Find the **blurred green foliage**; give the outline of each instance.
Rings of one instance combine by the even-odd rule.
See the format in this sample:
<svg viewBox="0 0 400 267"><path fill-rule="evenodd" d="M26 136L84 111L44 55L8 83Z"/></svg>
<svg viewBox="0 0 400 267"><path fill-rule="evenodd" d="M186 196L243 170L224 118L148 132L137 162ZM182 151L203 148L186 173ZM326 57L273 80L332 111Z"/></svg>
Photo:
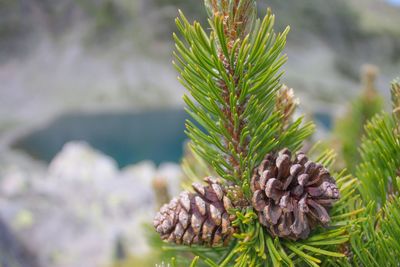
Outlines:
<svg viewBox="0 0 400 267"><path fill-rule="evenodd" d="M345 165L350 172L354 173L355 167L360 160L360 156L358 151L358 147L361 141L361 137L364 133L364 124L376 114L382 110L383 103L382 98L377 96L374 98L369 98L364 95L363 94L351 103L348 113L337 122L335 129L336 134L341 143L341 156L345 163Z"/></svg>
<svg viewBox="0 0 400 267"><path fill-rule="evenodd" d="M378 90L376 88L375 81L378 74L378 70L375 66L367 65L363 67L362 82L363 80L362 91L360 95L350 103L345 114L336 121L333 132L333 145L337 148L339 156L344 166L338 166L338 168L342 168L346 167L350 172L354 174L355 168L360 161L359 147L361 143L361 139L365 132L365 124L376 114L382 111L384 104L383 98L378 94Z"/></svg>

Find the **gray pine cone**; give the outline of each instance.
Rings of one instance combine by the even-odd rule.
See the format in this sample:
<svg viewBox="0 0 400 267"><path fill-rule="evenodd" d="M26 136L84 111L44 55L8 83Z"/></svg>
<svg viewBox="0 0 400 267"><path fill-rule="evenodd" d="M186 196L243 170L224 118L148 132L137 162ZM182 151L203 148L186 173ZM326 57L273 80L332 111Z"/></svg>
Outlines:
<svg viewBox="0 0 400 267"><path fill-rule="evenodd" d="M172 199L170 203L163 206L154 218L154 226L162 239L175 244L217 246L227 244L235 231L230 222L235 219L232 215L228 214L228 210L233 207L232 203L227 196L227 192L221 184L219 180L208 177L203 180L208 184L206 186L196 182L191 186L195 189L195 193L185 191L181 193L179 197Z"/></svg>
<svg viewBox="0 0 400 267"><path fill-rule="evenodd" d="M260 223L266 226L271 235L294 240L307 238L311 230L318 225L326 226L330 221L330 217L328 211L334 202L339 199L339 191L334 179L331 177L329 172L320 164L309 161L304 153L298 153L292 161L291 157L291 153L287 148L277 153L273 153L267 154L261 164L254 171L251 181L251 189L253 193L252 204L255 209L258 213Z"/></svg>

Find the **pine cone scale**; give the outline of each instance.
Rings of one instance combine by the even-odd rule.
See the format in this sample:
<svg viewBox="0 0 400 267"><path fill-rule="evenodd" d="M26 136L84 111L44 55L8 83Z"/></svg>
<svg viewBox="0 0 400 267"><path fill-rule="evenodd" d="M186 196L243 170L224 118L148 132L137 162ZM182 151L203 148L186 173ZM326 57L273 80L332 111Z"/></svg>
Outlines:
<svg viewBox="0 0 400 267"><path fill-rule="evenodd" d="M263 211L266 205L266 200L264 192L262 190L258 190L254 192L252 200L253 207L258 211Z"/></svg>
<svg viewBox="0 0 400 267"><path fill-rule="evenodd" d="M274 225L278 223L278 221L282 214L282 210L279 206L272 203L271 203L264 208L264 213L267 219L267 221Z"/></svg>
<svg viewBox="0 0 400 267"><path fill-rule="evenodd" d="M181 209L180 213L179 214L179 221L183 228L186 229L187 229L187 228L189 224L189 215L185 209Z"/></svg>
<svg viewBox="0 0 400 267"><path fill-rule="evenodd" d="M174 231L174 234L177 241L178 239L180 243L184 234L184 229L182 225L183 224L178 223Z"/></svg>
<svg viewBox="0 0 400 267"><path fill-rule="evenodd" d="M188 212L190 212L191 205L190 200L189 193L187 192L182 192L180 196L179 201L183 208ZM161 211L162 213L162 210Z"/></svg>
<svg viewBox="0 0 400 267"><path fill-rule="evenodd" d="M183 243L183 244L188 245L192 244L193 240L195 236L195 235L192 228L190 226L185 232L182 239ZM172 238L168 239L169 242L176 242L176 239Z"/></svg>
<svg viewBox="0 0 400 267"><path fill-rule="evenodd" d="M303 167L301 167L303 166L299 164L296 164L292 165L290 169L290 173L292 177L295 176L296 176L301 172Z"/></svg>
<svg viewBox="0 0 400 267"><path fill-rule="evenodd" d="M324 207L316 202L310 199L308 201L307 199L307 204L312 207L312 210L316 211L311 213L315 214L316 216L321 222L325 224L329 222L330 221L330 217L328 213Z"/></svg>
<svg viewBox="0 0 400 267"><path fill-rule="evenodd" d="M230 222L229 215L226 213L225 213L222 215L221 228L220 234L227 234L229 232L230 226Z"/></svg>
<svg viewBox="0 0 400 267"><path fill-rule="evenodd" d="M206 214L206 204L204 200L198 196L196 196L194 197L196 209L202 216L205 216Z"/></svg>
<svg viewBox="0 0 400 267"><path fill-rule="evenodd" d="M203 241L206 243L210 243L210 242L212 239L214 232L216 229L216 225L209 219L207 219L202 226L202 232L200 236L201 236Z"/></svg>
<svg viewBox="0 0 400 267"><path fill-rule="evenodd" d="M273 179L269 179L266 185L265 193L267 196L267 197L272 199L276 202L280 202L279 201L282 197L284 193L283 188L283 184L278 179L272 178Z"/></svg>

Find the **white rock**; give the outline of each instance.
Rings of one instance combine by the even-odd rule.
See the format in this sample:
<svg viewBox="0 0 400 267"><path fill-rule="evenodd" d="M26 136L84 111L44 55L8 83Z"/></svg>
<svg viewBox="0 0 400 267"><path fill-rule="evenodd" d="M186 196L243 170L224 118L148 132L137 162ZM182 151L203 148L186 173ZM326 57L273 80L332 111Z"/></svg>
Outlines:
<svg viewBox="0 0 400 267"><path fill-rule="evenodd" d="M72 142L65 144L61 152L54 157L49 166L49 176L60 179L73 180L89 181L114 178L117 174L117 164L112 158L107 156L92 148L86 142Z"/></svg>
<svg viewBox="0 0 400 267"><path fill-rule="evenodd" d="M25 174L22 170L15 166L11 166L10 168L5 171L2 175L2 177L0 180L0 195L6 196L7 197L11 197L16 195L24 191L27 185L27 178Z"/></svg>
<svg viewBox="0 0 400 267"><path fill-rule="evenodd" d="M65 145L61 152L52 161L46 174L40 177L22 169L11 170L8 174L9 179L17 177L16 181L7 180L4 187L9 193L18 192L18 197L5 196L0 198L0 215L7 223L21 240L37 253L43 267L66 267L109 266L114 252L116 242L121 236L129 253L143 255L149 251L144 232L143 223L151 224L155 211L155 199L152 187L152 178L159 176L165 177L170 185L171 192L176 192L181 174L179 166L175 164L162 164L158 169L153 163L148 161L129 166L119 171L114 160L91 148L88 144L80 142L73 142ZM24 181L29 180L29 185L22 190L17 180Z"/></svg>

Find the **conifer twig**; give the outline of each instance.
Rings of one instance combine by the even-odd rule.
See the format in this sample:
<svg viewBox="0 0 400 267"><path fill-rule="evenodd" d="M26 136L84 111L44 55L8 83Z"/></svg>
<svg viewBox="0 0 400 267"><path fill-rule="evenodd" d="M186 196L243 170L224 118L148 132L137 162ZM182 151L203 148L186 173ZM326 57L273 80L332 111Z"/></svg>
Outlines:
<svg viewBox="0 0 400 267"><path fill-rule="evenodd" d="M237 56L240 43L244 36L245 32L243 29L248 28L246 24L250 23L248 13L252 3L254 4L254 0L246 0L242 1L238 0L233 1L223 0L211 0L211 5L214 18L219 17L222 21L224 34L227 40L227 49L232 58L228 58L220 46L218 50L218 56L224 67L227 76L232 77L233 83L233 89L229 89L229 85L222 79L217 80L217 84L221 90L221 96L224 101L221 107L221 111L226 119L224 122L224 128L228 130L229 136L225 137L224 144L227 151L230 151L232 147L234 152L227 155L228 161L234 168L232 175L236 175L241 179L244 171L240 165L237 155L241 155L245 158L248 154L248 138L241 142L240 138L246 122L242 116L246 106L246 102L237 103L235 107L231 105L231 94L235 94L236 99L239 99L242 92L242 88L239 84L239 78L235 73L235 66L237 63ZM252 9L250 12L255 12Z"/></svg>
<svg viewBox="0 0 400 267"><path fill-rule="evenodd" d="M295 111L298 104L299 104L299 99L295 98L293 89L286 86L287 85L283 85L277 93L277 97L276 101L275 110L281 112L282 114L282 131L284 131L290 123L290 121Z"/></svg>

